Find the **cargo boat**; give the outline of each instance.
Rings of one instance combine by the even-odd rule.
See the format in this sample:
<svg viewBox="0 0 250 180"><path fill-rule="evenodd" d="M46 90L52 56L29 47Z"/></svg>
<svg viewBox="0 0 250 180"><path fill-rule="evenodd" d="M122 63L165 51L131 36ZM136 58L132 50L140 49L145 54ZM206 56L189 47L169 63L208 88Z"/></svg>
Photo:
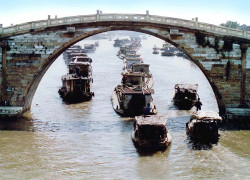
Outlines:
<svg viewBox="0 0 250 180"><path fill-rule="evenodd" d="M171 135L166 126L167 118L163 116L151 115L148 115L144 116L136 116L135 118L134 129L131 136L133 142L135 146L139 148L152 149L157 149L161 150L165 149L169 146L172 141L172 139Z"/></svg>
<svg viewBox="0 0 250 180"><path fill-rule="evenodd" d="M198 100L199 97L197 93L198 88L198 84L176 84L175 87L175 94L173 99L174 101L174 105L176 105L179 109L184 110L190 110Z"/></svg>
<svg viewBox="0 0 250 180"><path fill-rule="evenodd" d="M153 102L152 94L154 94L154 90L152 89L153 83L152 75L144 72L125 72L127 73L122 73L123 78L122 79L122 85L120 85L116 86L113 92L111 100L115 112L122 116L133 116L140 115L144 114L145 110L145 108L149 103L150 107L150 114L156 114L157 112L156 107Z"/></svg>
<svg viewBox="0 0 250 180"><path fill-rule="evenodd" d="M142 57L141 59L140 55L138 56L129 56L125 58L124 59L124 68L122 68L126 71L130 71L131 68L133 64L142 64L143 62Z"/></svg>
<svg viewBox="0 0 250 180"><path fill-rule="evenodd" d="M219 126L222 122L222 118L220 117L218 113L211 111L198 111L197 113L193 113L193 114L190 119L186 124L187 130L187 134L189 135L191 139L198 141L205 142L210 142L217 141L219 137L219 133L218 130Z"/></svg>
<svg viewBox="0 0 250 180"><path fill-rule="evenodd" d="M58 91L58 92L65 102L69 103L76 103L90 100L94 94L95 93L91 92L91 87L93 82L92 73L92 69L91 65L92 59L89 58L85 56L81 57L82 56L78 56L74 58L76 59L72 62L68 65L69 69L69 73L66 75L62 76L62 86Z"/></svg>
<svg viewBox="0 0 250 180"><path fill-rule="evenodd" d="M82 52L85 53L91 53L95 51L96 49L96 45L94 44L84 44L84 49L82 49Z"/></svg>

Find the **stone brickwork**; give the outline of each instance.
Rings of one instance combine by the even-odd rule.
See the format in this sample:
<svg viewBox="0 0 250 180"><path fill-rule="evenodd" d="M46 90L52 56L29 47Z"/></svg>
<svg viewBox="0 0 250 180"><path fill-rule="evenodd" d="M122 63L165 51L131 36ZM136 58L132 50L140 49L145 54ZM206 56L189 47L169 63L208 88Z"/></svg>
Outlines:
<svg viewBox="0 0 250 180"><path fill-rule="evenodd" d="M1 92L6 91L6 96L2 101L9 100L11 107L23 107L23 112L29 109L36 89L45 72L61 53L69 47L79 41L85 38L95 34L112 30L131 30L146 33L160 38L167 41L176 46L187 54L199 67L205 75L210 83L215 93L221 114L225 113L225 108L230 107L238 107L240 104L242 87L242 51L240 47L241 39L236 39L231 52L217 52L213 47L199 45L196 40L196 34L197 30L182 27L178 27L159 24L147 23L137 23L128 21L122 22L99 22L75 25L72 29L72 25L53 27L40 30L35 32L31 32L18 35L12 35L2 40L0 36L0 41L7 40L9 45L6 60L6 85L7 89L3 89L3 83L1 83ZM246 78L246 92L250 92L250 88L249 84L250 78L250 70L248 68ZM205 33L212 45L215 41L216 35L209 33ZM247 63L249 63L250 51L248 47L247 54ZM221 38L219 42L219 47L223 46L224 42ZM170 33L173 28L179 31L174 34ZM249 94L245 94L246 101L249 103ZM2 67L0 73L0 82L2 82ZM2 51L0 47L0 56L2 61Z"/></svg>
<svg viewBox="0 0 250 180"><path fill-rule="evenodd" d="M246 64L246 69L250 69L250 49L249 47L247 51Z"/></svg>
<svg viewBox="0 0 250 180"><path fill-rule="evenodd" d="M249 106L250 106L250 69L247 69L246 84L246 100Z"/></svg>
<svg viewBox="0 0 250 180"><path fill-rule="evenodd" d="M247 51L246 60L246 100L250 108L250 46Z"/></svg>
<svg viewBox="0 0 250 180"><path fill-rule="evenodd" d="M2 85L2 49L0 46L0 85ZM0 88L0 94L2 94L2 88Z"/></svg>

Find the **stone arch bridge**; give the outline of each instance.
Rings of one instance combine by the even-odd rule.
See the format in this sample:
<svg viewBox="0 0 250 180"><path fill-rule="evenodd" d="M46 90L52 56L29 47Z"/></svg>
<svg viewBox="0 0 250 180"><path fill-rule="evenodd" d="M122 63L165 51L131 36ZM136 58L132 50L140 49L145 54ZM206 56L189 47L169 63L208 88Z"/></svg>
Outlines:
<svg viewBox="0 0 250 180"><path fill-rule="evenodd" d="M128 30L142 32L159 38L169 42L187 54L194 63L197 64L208 80L214 92L219 106L220 114L225 114L227 109L231 108L246 107L250 102L250 32L233 29L195 21L159 16L149 15L148 10L146 14L104 14L97 12L98 14L50 19L40 21L36 21L15 25L8 27L0 27L0 59L1 63L0 74L1 96L0 115L5 116L15 116L20 115L29 109L34 95L40 81L47 70L60 54L68 48L79 41L90 36L100 33L115 30Z"/></svg>

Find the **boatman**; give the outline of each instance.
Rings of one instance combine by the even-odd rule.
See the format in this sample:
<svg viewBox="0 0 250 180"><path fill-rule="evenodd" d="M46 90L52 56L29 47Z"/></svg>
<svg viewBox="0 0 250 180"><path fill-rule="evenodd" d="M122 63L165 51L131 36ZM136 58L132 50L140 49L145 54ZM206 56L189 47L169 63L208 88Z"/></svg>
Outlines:
<svg viewBox="0 0 250 180"><path fill-rule="evenodd" d="M196 109L197 107L196 112L198 112L198 110L201 110L202 103L200 102L200 98L198 98L198 100L195 104Z"/></svg>
<svg viewBox="0 0 250 180"><path fill-rule="evenodd" d="M148 103L145 109L145 110L144 114L147 115L151 114L150 113L151 107L150 109L150 104Z"/></svg>
<svg viewBox="0 0 250 180"><path fill-rule="evenodd" d="M128 79L124 76L123 75L122 82L124 89L126 85L126 81Z"/></svg>

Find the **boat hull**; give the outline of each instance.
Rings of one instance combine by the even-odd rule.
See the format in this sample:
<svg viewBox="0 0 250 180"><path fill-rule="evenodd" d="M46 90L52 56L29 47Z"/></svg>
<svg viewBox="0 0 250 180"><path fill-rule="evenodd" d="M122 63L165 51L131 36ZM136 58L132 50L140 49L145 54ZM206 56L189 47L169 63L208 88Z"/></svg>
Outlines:
<svg viewBox="0 0 250 180"><path fill-rule="evenodd" d="M59 94L63 100L69 103L77 103L91 100L94 94L93 92L81 92L77 93L69 92L65 92L60 89L59 90L58 92Z"/></svg>
<svg viewBox="0 0 250 180"><path fill-rule="evenodd" d="M195 123L191 121L190 123L190 121L186 123L187 130L187 134L189 135L192 140L203 142L208 142L217 141L219 137L219 133L218 129L219 127L218 122L214 121L202 122L197 122Z"/></svg>
<svg viewBox="0 0 250 180"><path fill-rule="evenodd" d="M174 100L174 105L176 106L181 110L190 110L194 105L196 101L197 100L183 99L177 99L179 100L175 99Z"/></svg>
<svg viewBox="0 0 250 180"><path fill-rule="evenodd" d="M116 92L117 91L113 91L112 97L111 98L112 106L115 112L121 116L124 117L131 117L138 116L144 114L144 107L135 107L127 109L123 109L121 104L118 100L118 98ZM155 108L154 110L150 112L150 115L154 115L158 113L157 112ZM152 102L151 101L151 106L154 106Z"/></svg>
<svg viewBox="0 0 250 180"><path fill-rule="evenodd" d="M172 141L172 137L170 133L168 131L167 136L165 139L161 140L140 140L137 138L135 138L135 131L132 131L131 137L134 144L137 148L150 149L165 149L170 145Z"/></svg>

